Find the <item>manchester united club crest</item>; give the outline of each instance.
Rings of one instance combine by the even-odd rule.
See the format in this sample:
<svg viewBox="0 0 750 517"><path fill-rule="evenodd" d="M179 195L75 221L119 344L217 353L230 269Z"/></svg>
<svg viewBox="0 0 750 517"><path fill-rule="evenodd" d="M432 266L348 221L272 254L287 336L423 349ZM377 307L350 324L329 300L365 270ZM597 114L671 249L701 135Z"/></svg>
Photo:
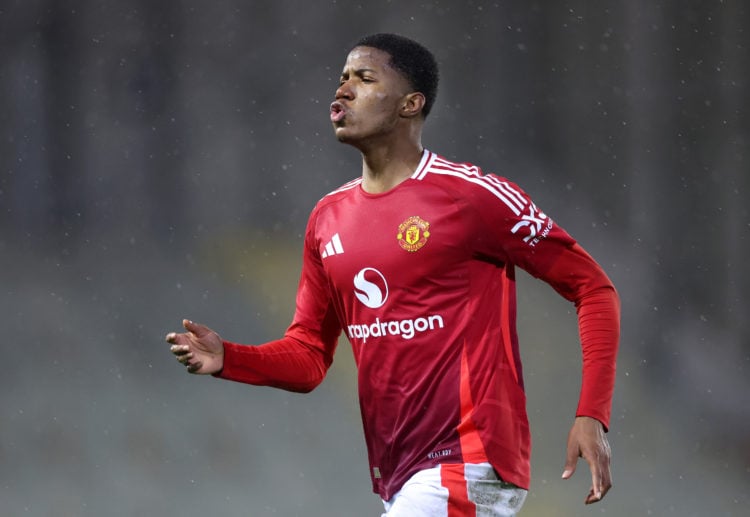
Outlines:
<svg viewBox="0 0 750 517"><path fill-rule="evenodd" d="M397 237L400 246L405 250L409 252L415 252L421 249L426 243L430 235L429 227L430 223L422 219L418 216L412 216L399 225Z"/></svg>

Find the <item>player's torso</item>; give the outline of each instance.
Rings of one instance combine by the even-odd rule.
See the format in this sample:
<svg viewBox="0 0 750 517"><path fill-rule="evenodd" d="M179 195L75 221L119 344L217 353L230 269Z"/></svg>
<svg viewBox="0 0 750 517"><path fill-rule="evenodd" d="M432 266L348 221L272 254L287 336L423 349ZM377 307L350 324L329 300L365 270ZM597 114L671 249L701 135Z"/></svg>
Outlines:
<svg viewBox="0 0 750 517"><path fill-rule="evenodd" d="M484 180L467 172L464 166L443 165L408 180L382 196L367 196L358 185L351 185L319 206L313 235L343 330L350 340L358 366L360 402L374 486L386 498L413 472L440 463L464 462L465 457L501 458L505 453L499 437L507 437L512 448L523 450L506 461L515 468L523 462L527 439L514 439L525 420L522 385L513 375L515 340L512 323L515 310L512 264L505 263L508 240L523 238L515 234L512 210L496 179Z"/></svg>
<svg viewBox="0 0 750 517"><path fill-rule="evenodd" d="M466 264L470 251L467 245L467 215L463 207L449 193L413 180L408 181L384 195L368 196L357 187L341 200L326 207L319 216L316 230L323 266L337 296L344 330L359 357L367 349L391 346L407 352L418 343L424 344L448 333L467 283Z"/></svg>

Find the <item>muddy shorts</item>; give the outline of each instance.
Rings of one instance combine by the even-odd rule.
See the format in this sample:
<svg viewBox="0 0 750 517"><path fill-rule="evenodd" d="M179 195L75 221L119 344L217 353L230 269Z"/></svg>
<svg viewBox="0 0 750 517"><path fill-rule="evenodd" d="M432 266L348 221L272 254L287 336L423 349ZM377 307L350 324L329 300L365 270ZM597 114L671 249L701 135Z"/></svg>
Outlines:
<svg viewBox="0 0 750 517"><path fill-rule="evenodd" d="M415 473L390 500L384 502L385 512L381 517L504 517L514 516L520 511L527 494L526 490L501 480L489 463L480 464L444 464Z"/></svg>

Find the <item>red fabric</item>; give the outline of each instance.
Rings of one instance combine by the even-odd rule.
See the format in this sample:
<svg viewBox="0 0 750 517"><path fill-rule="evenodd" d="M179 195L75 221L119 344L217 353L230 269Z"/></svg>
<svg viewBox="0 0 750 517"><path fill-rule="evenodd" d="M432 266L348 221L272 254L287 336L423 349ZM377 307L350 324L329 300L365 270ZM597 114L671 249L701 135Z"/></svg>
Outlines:
<svg viewBox="0 0 750 517"><path fill-rule="evenodd" d="M427 151L413 177L381 196L364 193L357 179L323 198L311 213L305 236L302 271L294 320L283 339L253 348L226 342L223 378L297 391L308 391L321 382L333 359L338 337L343 329L351 343L358 368L360 404L374 490L387 501L415 471L441 464L460 464L484 454L503 480L527 489L530 482L530 438L516 325L515 266L547 282L577 307L583 356L583 383L577 412L609 424L619 329L619 307L616 292L603 270L570 236L541 211L517 185L495 175L485 175L474 165L451 162Z"/></svg>
<svg viewBox="0 0 750 517"><path fill-rule="evenodd" d="M219 377L245 383L262 386L271 386L295 392L309 392L321 383L332 360L331 356L316 346L311 346L287 335L285 338L268 343L262 346L247 346L224 341L225 357L223 370L218 374Z"/></svg>
<svg viewBox="0 0 750 517"><path fill-rule="evenodd" d="M466 478L463 464L443 464L440 469L441 481L441 485L448 490L447 513L447 517L475 517L477 513L476 504L470 501L469 498Z"/></svg>
<svg viewBox="0 0 750 517"><path fill-rule="evenodd" d="M544 275L544 279L563 296L574 303L577 310L579 333L581 341L583 360L583 377L580 397L576 416L588 416L598 419L608 430L611 416L611 403L615 382L616 358L618 350L620 325L620 308L619 299L614 287L606 275L596 263L577 243L560 255L553 267Z"/></svg>

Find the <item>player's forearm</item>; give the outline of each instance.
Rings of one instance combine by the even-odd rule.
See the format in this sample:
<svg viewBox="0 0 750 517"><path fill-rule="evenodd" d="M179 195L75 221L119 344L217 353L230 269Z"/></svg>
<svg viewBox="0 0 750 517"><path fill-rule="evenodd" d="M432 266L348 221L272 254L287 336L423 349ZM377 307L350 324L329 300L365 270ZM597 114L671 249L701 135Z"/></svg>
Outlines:
<svg viewBox="0 0 750 517"><path fill-rule="evenodd" d="M575 303L578 315L578 324L583 356L583 377L577 415L593 417L600 421L608 428L615 380L616 357L619 344L620 316L619 298L611 281L596 261L581 246L576 244L563 250L554 264L543 276L563 297Z"/></svg>
<svg viewBox="0 0 750 517"><path fill-rule="evenodd" d="M321 349L301 342L288 336L281 339L257 346L242 345L224 341L224 367L217 377L260 386L269 386L296 392L309 392L321 383L333 358Z"/></svg>
<svg viewBox="0 0 750 517"><path fill-rule="evenodd" d="M578 300L577 305L579 328L583 358L583 375L580 399L576 416L589 416L601 421L608 429L611 411L611 404L615 382L616 359L619 343L620 317L619 299L613 286L602 286Z"/></svg>

